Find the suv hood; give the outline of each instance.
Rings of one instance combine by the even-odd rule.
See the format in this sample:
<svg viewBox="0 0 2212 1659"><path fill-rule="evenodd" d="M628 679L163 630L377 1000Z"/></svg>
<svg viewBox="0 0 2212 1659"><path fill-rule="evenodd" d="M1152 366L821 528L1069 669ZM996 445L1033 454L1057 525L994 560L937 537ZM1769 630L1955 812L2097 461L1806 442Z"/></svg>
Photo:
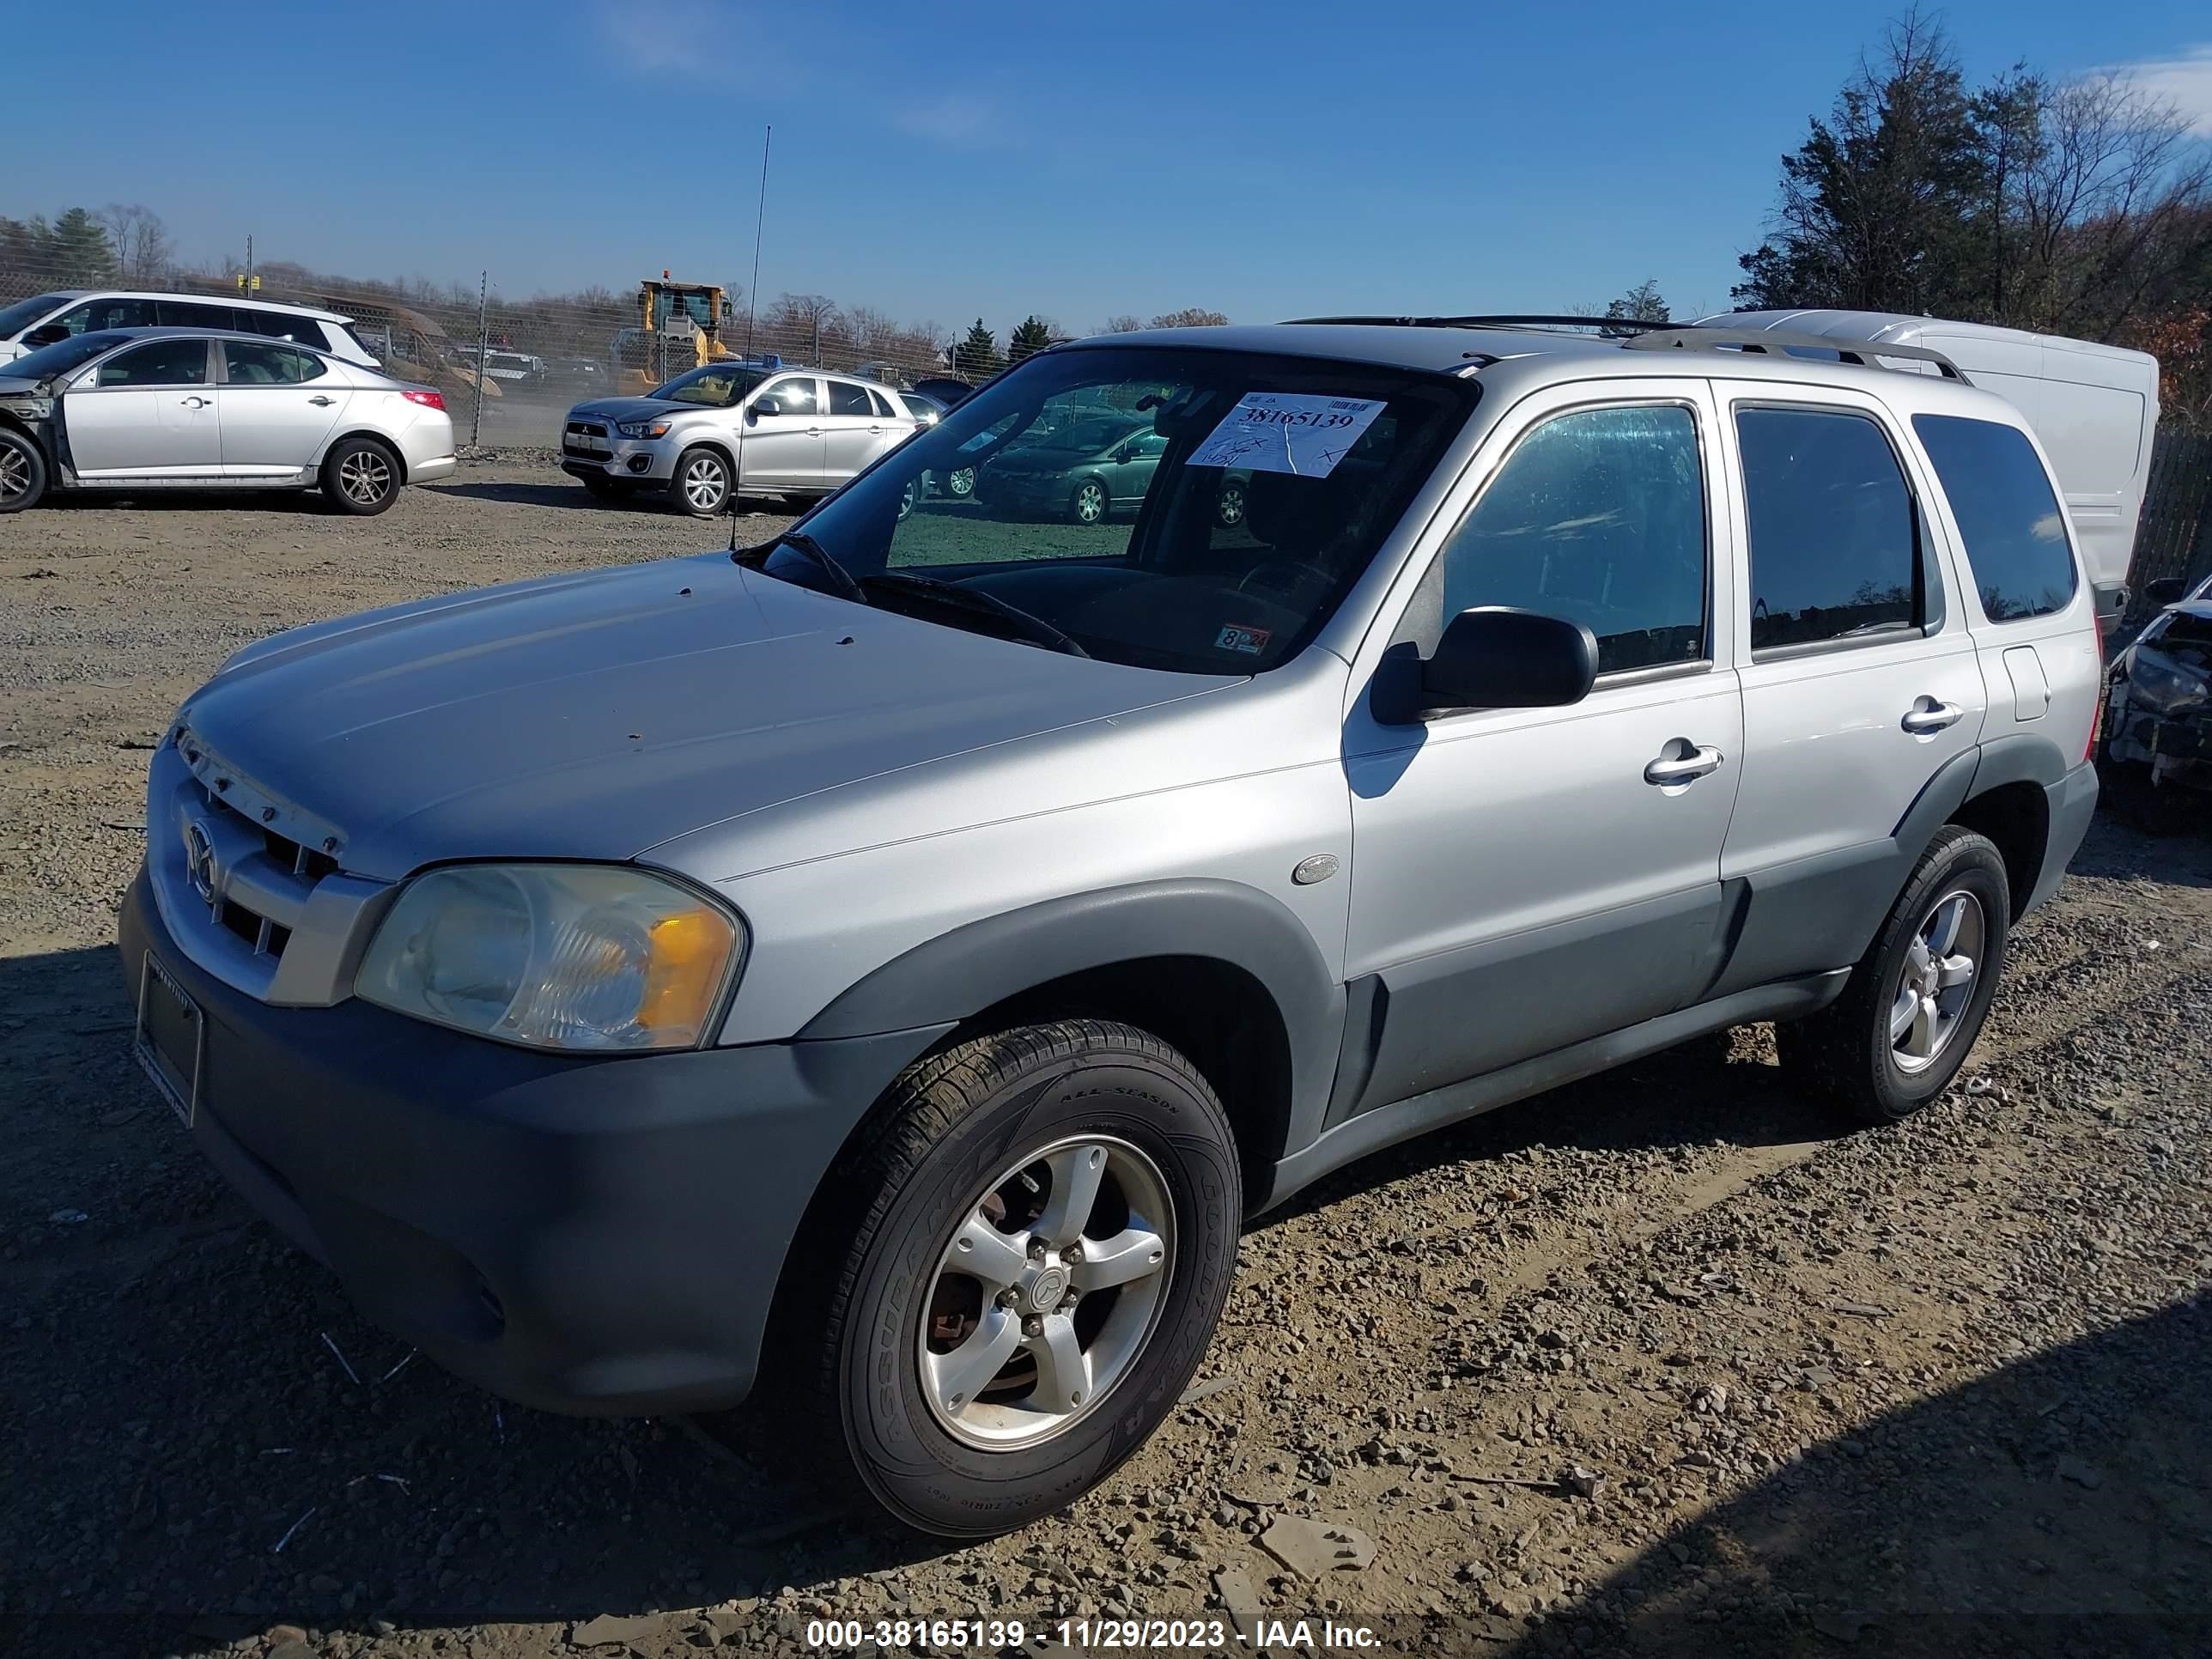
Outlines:
<svg viewBox="0 0 2212 1659"><path fill-rule="evenodd" d="M588 417L613 422L631 422L680 413L715 412L714 406L690 402L642 397L608 397L586 401L574 406L569 412L569 419Z"/></svg>
<svg viewBox="0 0 2212 1659"><path fill-rule="evenodd" d="M808 794L1236 684L1084 659L857 606L740 568L720 553L474 590L288 631L240 653L180 708L177 722L255 787L338 827L343 868L392 881L431 861L485 857L628 860L668 839Z"/></svg>

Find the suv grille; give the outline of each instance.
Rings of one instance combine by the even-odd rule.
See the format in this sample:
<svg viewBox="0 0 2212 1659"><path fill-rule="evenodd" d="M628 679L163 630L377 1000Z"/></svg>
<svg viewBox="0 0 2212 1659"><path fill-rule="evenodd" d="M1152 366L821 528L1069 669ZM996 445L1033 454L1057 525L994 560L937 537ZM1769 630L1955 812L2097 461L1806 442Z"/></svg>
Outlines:
<svg viewBox="0 0 2212 1659"><path fill-rule="evenodd" d="M155 755L149 778L147 866L161 913L177 945L198 965L240 989L269 1002L328 1006L349 994L351 972L389 885L349 876L339 867L344 840L335 827L259 788L207 749L192 732L182 730Z"/></svg>

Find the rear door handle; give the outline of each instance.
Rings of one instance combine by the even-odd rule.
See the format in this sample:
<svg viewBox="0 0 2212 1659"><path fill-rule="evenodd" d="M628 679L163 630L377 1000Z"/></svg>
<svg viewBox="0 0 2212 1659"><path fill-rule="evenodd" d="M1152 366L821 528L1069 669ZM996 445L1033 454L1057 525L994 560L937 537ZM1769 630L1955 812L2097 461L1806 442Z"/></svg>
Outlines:
<svg viewBox="0 0 2212 1659"><path fill-rule="evenodd" d="M309 402L319 407L326 407L331 405L333 400L326 396L319 394L310 398Z"/></svg>
<svg viewBox="0 0 2212 1659"><path fill-rule="evenodd" d="M1965 711L1962 707L1924 697L1901 717L1902 730L1915 735L1927 735L1946 729L1963 718Z"/></svg>
<svg viewBox="0 0 2212 1659"><path fill-rule="evenodd" d="M195 408L207 407L211 400L196 395L185 398L180 400L183 406Z"/></svg>
<svg viewBox="0 0 2212 1659"><path fill-rule="evenodd" d="M1717 749L1709 746L1699 746L1678 757L1662 757L1650 762L1643 775L1647 782L1662 787L1690 781L1715 771L1723 763L1724 757Z"/></svg>

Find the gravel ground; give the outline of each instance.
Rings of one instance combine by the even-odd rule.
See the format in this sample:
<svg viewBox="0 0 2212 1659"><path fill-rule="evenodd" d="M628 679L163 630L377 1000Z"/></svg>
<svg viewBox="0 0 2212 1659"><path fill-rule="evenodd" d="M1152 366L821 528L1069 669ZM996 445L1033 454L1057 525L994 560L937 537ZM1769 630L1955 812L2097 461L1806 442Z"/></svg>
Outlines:
<svg viewBox="0 0 2212 1659"><path fill-rule="evenodd" d="M188 1149L125 1055L130 1008L112 948L113 908L137 861L145 749L179 700L236 645L289 624L420 593L710 545L714 531L664 512L598 507L544 465L510 457L408 495L379 520L341 520L309 500L53 507L0 523L0 1650L43 1654L470 1655L802 1648L811 1619L1015 1618L1057 1643L1059 1618L1337 1617L1409 1651L1474 1652L2184 1654L2212 1649L2212 847L2097 824L2059 901L2023 930L1990 1028L1955 1092L1905 1127L1844 1135L1777 1069L1765 1030L1687 1047L1369 1160L1251 1229L1226 1320L1189 1401L1108 1486L1051 1522L989 1544L949 1551L842 1510L762 1455L763 1425L743 1414L710 1443L673 1423L574 1421L498 1407L355 1317L327 1276L251 1215ZM1334 1528L1317 1578L1295 1571L1298 1525Z"/></svg>

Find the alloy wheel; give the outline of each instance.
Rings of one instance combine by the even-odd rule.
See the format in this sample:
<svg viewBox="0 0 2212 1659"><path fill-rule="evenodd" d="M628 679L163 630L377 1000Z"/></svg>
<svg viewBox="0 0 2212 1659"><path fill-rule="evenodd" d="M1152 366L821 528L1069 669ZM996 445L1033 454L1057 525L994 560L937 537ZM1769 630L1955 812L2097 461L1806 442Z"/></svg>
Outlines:
<svg viewBox="0 0 2212 1659"><path fill-rule="evenodd" d="M689 506L696 511L705 513L715 510L720 505L726 489L726 473L720 462L711 456L695 457L684 470L682 481L683 493Z"/></svg>
<svg viewBox="0 0 2212 1659"><path fill-rule="evenodd" d="M1081 1134L1054 1143L1000 1175L969 1208L944 1245L918 1334L917 1355L925 1397L939 1425L965 1443L995 1451L1030 1445L1056 1437L1097 1407L1131 1371L1159 1321L1174 1265L1176 1222L1165 1179L1149 1155L1117 1138Z"/></svg>
<svg viewBox="0 0 2212 1659"><path fill-rule="evenodd" d="M31 470L29 458L14 447L0 447L0 501L15 500L28 493L31 484Z"/></svg>
<svg viewBox="0 0 2212 1659"><path fill-rule="evenodd" d="M382 501L392 487L392 471L380 453L363 447L343 456L337 471L340 488L350 500L362 506L372 506Z"/></svg>
<svg viewBox="0 0 2212 1659"><path fill-rule="evenodd" d="M1953 889L1937 899L1929 909L1909 946L1891 1001L1888 1028L1893 1061L1900 1072L1914 1074L1928 1067L1954 1039L1974 997L1989 930L1980 899L1963 889Z"/></svg>
<svg viewBox="0 0 2212 1659"><path fill-rule="evenodd" d="M1106 511L1106 496L1103 486L1095 481L1087 481L1079 486L1074 495L1073 514L1078 522L1086 525L1096 524L1104 518Z"/></svg>

